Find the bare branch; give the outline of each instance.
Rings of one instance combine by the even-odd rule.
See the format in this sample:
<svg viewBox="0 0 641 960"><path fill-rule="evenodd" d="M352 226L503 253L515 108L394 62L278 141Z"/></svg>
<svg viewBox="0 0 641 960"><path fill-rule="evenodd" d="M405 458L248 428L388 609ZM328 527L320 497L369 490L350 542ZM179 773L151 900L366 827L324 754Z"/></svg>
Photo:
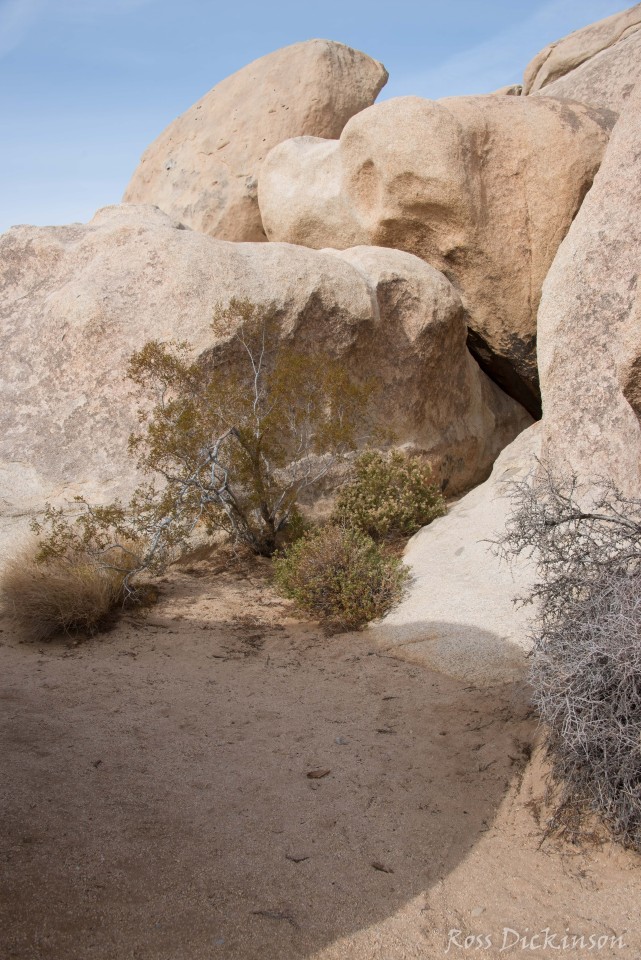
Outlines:
<svg viewBox="0 0 641 960"><path fill-rule="evenodd" d="M512 485L514 509L497 550L510 559L524 553L536 558L538 577L526 600L537 604L531 674L534 701L546 726L547 747L557 779L562 785L560 810L586 805L596 810L621 840L641 850L641 500L623 496L610 481L582 487L575 476L559 477L548 466L539 464L538 477Z"/></svg>

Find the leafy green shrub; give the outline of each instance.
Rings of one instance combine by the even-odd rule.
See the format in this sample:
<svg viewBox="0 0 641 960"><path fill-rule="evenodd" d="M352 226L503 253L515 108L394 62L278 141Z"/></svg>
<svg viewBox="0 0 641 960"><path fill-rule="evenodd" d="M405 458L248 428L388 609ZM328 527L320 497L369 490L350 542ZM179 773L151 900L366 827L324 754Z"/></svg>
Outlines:
<svg viewBox="0 0 641 960"><path fill-rule="evenodd" d="M4 565L0 578L0 596L5 610L20 634L33 641L48 640L59 634L92 634L99 630L109 616L126 599L124 583L127 569L133 564L132 555L115 548L98 564L93 556L82 550L67 550L64 554L46 557L40 556L37 544L32 543L18 552Z"/></svg>
<svg viewBox="0 0 641 960"><path fill-rule="evenodd" d="M386 455L379 452L366 452L356 460L354 478L343 487L338 496L334 517L337 522L359 529L376 540L391 540L410 536L445 512L445 503L440 491L432 482L430 466L423 459L395 451Z"/></svg>
<svg viewBox="0 0 641 960"><path fill-rule="evenodd" d="M306 612L341 629L357 629L370 621L381 617L402 598L410 573L398 558L386 555L369 536L357 530L336 525L329 525L304 535L275 560L275 579L283 593L294 600Z"/></svg>

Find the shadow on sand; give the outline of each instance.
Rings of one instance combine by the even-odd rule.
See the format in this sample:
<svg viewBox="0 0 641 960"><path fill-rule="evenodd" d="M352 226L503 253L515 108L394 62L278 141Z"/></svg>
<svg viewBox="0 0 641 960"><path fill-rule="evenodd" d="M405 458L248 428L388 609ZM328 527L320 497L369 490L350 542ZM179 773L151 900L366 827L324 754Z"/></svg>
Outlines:
<svg viewBox="0 0 641 960"><path fill-rule="evenodd" d="M460 863L489 826L516 770L514 756L532 732L522 689L517 684L484 691L378 652L366 633L323 638L313 625L286 621L284 629L268 604L256 613L249 586L245 608L221 617L216 584L192 581L179 598L182 612L171 616L159 608L142 624L124 623L100 640L73 648L55 644L42 648L16 643L5 630L0 636L3 777L0 861L0 954L4 958L67 960L196 960L223 957L247 960L306 958L389 917L423 893Z"/></svg>

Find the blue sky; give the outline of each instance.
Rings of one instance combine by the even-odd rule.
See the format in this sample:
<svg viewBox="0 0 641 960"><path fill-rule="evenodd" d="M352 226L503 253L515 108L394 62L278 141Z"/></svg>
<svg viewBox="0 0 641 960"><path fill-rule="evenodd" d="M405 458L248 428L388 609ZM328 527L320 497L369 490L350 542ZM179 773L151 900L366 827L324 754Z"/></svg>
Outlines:
<svg viewBox="0 0 641 960"><path fill-rule="evenodd" d="M391 77L380 98L410 94L432 97L483 92L520 80L524 66L549 41L628 6L615 0L320 0L318 8L307 0L107 0L0 0L0 232L15 223L54 224L89 219L98 207L118 201L142 151L168 123L217 82L255 58L293 42L316 37L335 39L358 48L385 62Z"/></svg>

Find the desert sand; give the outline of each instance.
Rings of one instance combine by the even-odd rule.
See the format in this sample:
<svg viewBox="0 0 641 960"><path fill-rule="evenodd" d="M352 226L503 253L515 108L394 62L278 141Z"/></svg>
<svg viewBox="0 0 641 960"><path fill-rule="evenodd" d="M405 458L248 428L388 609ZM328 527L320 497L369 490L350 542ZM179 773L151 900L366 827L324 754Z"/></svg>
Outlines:
<svg viewBox="0 0 641 960"><path fill-rule="evenodd" d="M266 561L240 560L228 571L214 559L193 561L166 577L158 603L144 617L129 615L110 631L85 642L21 643L4 620L0 637L3 772L0 853L0 957L24 960L294 960L393 960L472 954L490 958L530 953L520 945L503 950L505 927L527 937L547 927L551 933L621 937L625 949L606 947L598 955L639 957L638 907L641 891L638 858L612 846L544 837L543 769L536 750L536 726L522 682L481 689L385 653L368 632L328 636L274 594ZM467 935L484 938L480 949L460 947Z"/></svg>

